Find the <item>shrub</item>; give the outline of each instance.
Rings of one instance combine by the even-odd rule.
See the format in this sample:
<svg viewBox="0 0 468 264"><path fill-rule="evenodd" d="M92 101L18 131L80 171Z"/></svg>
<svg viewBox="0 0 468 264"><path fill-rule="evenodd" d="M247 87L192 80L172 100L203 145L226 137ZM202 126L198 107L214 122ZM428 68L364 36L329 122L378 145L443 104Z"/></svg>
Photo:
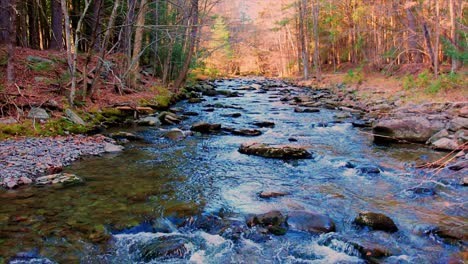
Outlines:
<svg viewBox="0 0 468 264"><path fill-rule="evenodd" d="M416 86L414 78L411 74L409 75L404 76L402 81L402 85L405 90L410 90L415 88Z"/></svg>
<svg viewBox="0 0 468 264"><path fill-rule="evenodd" d="M365 78L364 79L364 74L362 68L362 66L361 66L354 69L350 69L347 73L344 79L344 83L349 84L362 84Z"/></svg>

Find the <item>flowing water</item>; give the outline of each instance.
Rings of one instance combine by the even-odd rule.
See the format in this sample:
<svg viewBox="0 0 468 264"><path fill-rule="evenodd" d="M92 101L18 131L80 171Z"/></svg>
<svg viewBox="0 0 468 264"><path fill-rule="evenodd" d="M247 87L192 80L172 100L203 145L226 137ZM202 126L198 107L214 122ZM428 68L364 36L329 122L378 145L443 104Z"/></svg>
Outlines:
<svg viewBox="0 0 468 264"><path fill-rule="evenodd" d="M195 122L221 123L224 127L253 128L252 121L271 121L276 124L274 128L261 128L263 135L256 137L245 137L225 134L197 135L178 141L163 138L161 130L149 128L131 131L144 137L144 141L128 143L123 153L88 158L75 163L65 171L84 177L86 184L69 188L28 188L17 191L1 191L0 224L0 254L2 262L17 256L14 263L90 263L365 263L364 258L354 245L377 245L392 251L392 256L378 260L383 263L446 263L453 259L463 259L464 244L448 244L431 234L423 233L435 227L454 229L466 235L467 208L465 204L467 196L466 187L447 181L436 181L431 175L411 169L410 163L432 160L445 155L422 147L412 146L376 146L368 135L353 127L350 122L335 122L338 111L323 109L317 113L294 113L294 106L279 101L283 88L270 89L266 94L258 91L241 91L242 97L210 97L202 104L179 103L178 107L201 114L190 117L177 127L188 129ZM286 214L294 210L309 210L330 216L336 224L337 232L319 235L291 230L284 236L272 236L259 240L247 235L248 228L244 227L237 238L210 232L202 228L181 227L183 221L197 215L216 215L228 220L233 225L243 226L247 215L267 212L272 210L278 210ZM238 152L241 143L253 141L274 144L290 144L304 147L315 155L313 159L286 161L245 155ZM400 230L395 233L372 231L355 226L352 221L361 210L384 213L395 221ZM182 244L185 251L182 258L159 257L145 258L141 252L148 246L166 245L170 243ZM376 175L361 175L355 169L346 167L347 162L380 166L382 173ZM245 80L217 81L218 89L236 89L253 81ZM264 190L289 192L287 196L262 200L257 194ZM407 189L428 185L436 195L415 194ZM217 108L212 112L204 111L207 104L225 105L232 108ZM293 94L307 93L301 89L288 87ZM235 112L242 113L237 119L226 115ZM297 142L288 142L293 137Z"/></svg>

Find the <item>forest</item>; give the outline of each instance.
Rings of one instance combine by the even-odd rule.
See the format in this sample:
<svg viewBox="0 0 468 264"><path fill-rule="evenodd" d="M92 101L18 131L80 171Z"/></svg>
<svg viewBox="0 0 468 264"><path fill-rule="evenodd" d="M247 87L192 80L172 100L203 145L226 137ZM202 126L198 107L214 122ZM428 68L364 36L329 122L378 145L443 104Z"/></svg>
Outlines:
<svg viewBox="0 0 468 264"><path fill-rule="evenodd" d="M363 83L365 72L375 72L390 76L398 76L405 88L424 88L434 93L452 87L461 87L466 84L467 36L467 3L461 0L385 1L283 0L279 1L167 0L119 0L115 1L97 0L36 0L20 1L2 0L0 9L1 83L2 112L12 112L11 97L21 95L21 89L31 89L31 83L65 96L69 105L75 106L77 97L83 102L96 97L96 90L111 90L120 95L142 92L155 85L174 91L180 90L188 80L237 75L259 75L322 81L322 74L344 72L346 83ZM32 76L40 78L41 72L55 72L43 82L24 81Z"/></svg>

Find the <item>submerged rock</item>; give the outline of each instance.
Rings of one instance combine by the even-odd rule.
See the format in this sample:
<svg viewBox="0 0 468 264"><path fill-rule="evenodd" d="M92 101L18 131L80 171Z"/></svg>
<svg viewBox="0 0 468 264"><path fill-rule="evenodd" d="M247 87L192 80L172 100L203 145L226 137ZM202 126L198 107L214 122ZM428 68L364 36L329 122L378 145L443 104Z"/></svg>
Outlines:
<svg viewBox="0 0 468 264"><path fill-rule="evenodd" d="M355 218L354 223L361 226L366 226L372 229L376 230L380 230L390 232L394 232L398 231L398 229L392 219L387 216L383 214L371 212L362 212Z"/></svg>
<svg viewBox="0 0 468 264"><path fill-rule="evenodd" d="M290 228L302 231L305 231L313 233L326 233L335 231L335 224L332 219L327 216L319 214L314 212L306 211L293 211L288 214L288 218L287 222Z"/></svg>
<svg viewBox="0 0 468 264"><path fill-rule="evenodd" d="M312 158L312 154L303 148L299 147L289 146L270 146L265 144L257 143L243 143L239 149L239 152L245 154L259 156L267 158L288 159L308 159Z"/></svg>
<svg viewBox="0 0 468 264"><path fill-rule="evenodd" d="M433 188L423 187L417 187L413 188L407 189L407 191L412 193L416 195L432 196L436 194L436 192Z"/></svg>

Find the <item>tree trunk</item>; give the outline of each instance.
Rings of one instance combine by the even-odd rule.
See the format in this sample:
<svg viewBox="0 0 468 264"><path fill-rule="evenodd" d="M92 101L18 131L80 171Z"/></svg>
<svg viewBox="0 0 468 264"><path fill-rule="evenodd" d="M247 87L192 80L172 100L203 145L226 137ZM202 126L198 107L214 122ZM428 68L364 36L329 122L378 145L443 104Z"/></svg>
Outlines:
<svg viewBox="0 0 468 264"><path fill-rule="evenodd" d="M303 75L304 79L307 79L309 74L309 63L308 40L308 32L307 5L308 0L303 0L298 3L299 7L299 31L301 46L301 51L302 49L301 55L303 70Z"/></svg>
<svg viewBox="0 0 468 264"><path fill-rule="evenodd" d="M9 13L8 9L9 1L7 0L0 0L0 43L8 43L9 41L9 36L8 32L10 20L9 22Z"/></svg>
<svg viewBox="0 0 468 264"><path fill-rule="evenodd" d="M456 29L457 29L456 23L456 19L454 0L449 0L450 23L450 36L454 47L456 47L458 43L458 41ZM453 56L451 58L451 72L454 73L457 71L458 65L457 57Z"/></svg>
<svg viewBox="0 0 468 264"><path fill-rule="evenodd" d="M67 5L66 0L61 0L62 13L63 13L65 29L66 48L67 58L68 68L69 66L69 71L71 75L72 86L69 93L68 98L69 105L72 107L74 106L74 102L76 86L76 78L75 71L73 67L72 41L71 41L70 18L68 13L68 9Z"/></svg>
<svg viewBox="0 0 468 264"><path fill-rule="evenodd" d="M431 65L434 66L435 66L435 56L432 45L430 37L430 33L426 22L424 22L423 25L424 37L426 41L426 44L431 61Z"/></svg>
<svg viewBox="0 0 468 264"><path fill-rule="evenodd" d="M14 57L16 42L16 0L10 0L8 11L9 15L9 30L8 28L9 34L9 40L7 50L8 50L7 73L7 82L11 84L14 83L15 79L14 62Z"/></svg>
<svg viewBox="0 0 468 264"><path fill-rule="evenodd" d="M61 4L60 0L51 0L51 20L52 36L50 45L50 49L61 50L63 49L63 16Z"/></svg>
<svg viewBox="0 0 468 264"><path fill-rule="evenodd" d="M29 0L28 21L29 19L29 29L30 41L29 46L33 49L38 49L40 45L39 44L39 25L38 25L40 17L39 16L38 8L34 0Z"/></svg>
<svg viewBox="0 0 468 264"><path fill-rule="evenodd" d="M418 52L417 37L416 24L416 20L413 13L413 8L407 8L406 11L408 23L408 28L409 32L408 41L409 57L409 61L415 63L420 63L421 61L421 55L419 51Z"/></svg>
<svg viewBox="0 0 468 264"><path fill-rule="evenodd" d="M94 41L93 50L97 51L101 50L100 49L102 38L102 32L101 18L103 11L103 0L96 0L94 1L93 10L93 33L92 31Z"/></svg>
<svg viewBox="0 0 468 264"><path fill-rule="evenodd" d="M129 80L128 84L132 87L136 87L136 83L139 78L140 62L139 64L142 48L142 43L144 30L146 11L147 13L147 0L141 0L140 5L139 12L137 18L135 36L131 63L129 73Z"/></svg>
<svg viewBox="0 0 468 264"><path fill-rule="evenodd" d="M439 72L439 55L440 35L440 15L439 0L434 0L435 2L436 13L435 30L435 45L434 43L435 48L434 53L434 75L437 76L438 76Z"/></svg>
<svg viewBox="0 0 468 264"><path fill-rule="evenodd" d="M189 69L189 68L194 52L198 35L198 31L199 9L198 11L199 5L199 0L191 0L191 17L192 21L191 26L190 40L187 57L185 59L182 69L179 73L178 77L174 84L174 87L176 91L185 83Z"/></svg>
<svg viewBox="0 0 468 264"><path fill-rule="evenodd" d="M319 36L319 23L320 5L320 1L318 1L314 3L313 10L313 18L314 38L314 64L316 75L317 82L321 80L320 63L320 57Z"/></svg>
<svg viewBox="0 0 468 264"><path fill-rule="evenodd" d="M107 50L107 46L109 42L111 35L112 29L114 25L117 15L118 10L120 5L120 0L115 0L114 2L114 6L111 14L109 18L109 20L106 31L105 32L104 38L101 44L100 49L100 58L97 63L95 71L94 78L91 85L89 86L89 90L87 94L90 99L94 94L95 89L96 91L96 84L98 81L100 77L101 69L103 66L103 64Z"/></svg>

